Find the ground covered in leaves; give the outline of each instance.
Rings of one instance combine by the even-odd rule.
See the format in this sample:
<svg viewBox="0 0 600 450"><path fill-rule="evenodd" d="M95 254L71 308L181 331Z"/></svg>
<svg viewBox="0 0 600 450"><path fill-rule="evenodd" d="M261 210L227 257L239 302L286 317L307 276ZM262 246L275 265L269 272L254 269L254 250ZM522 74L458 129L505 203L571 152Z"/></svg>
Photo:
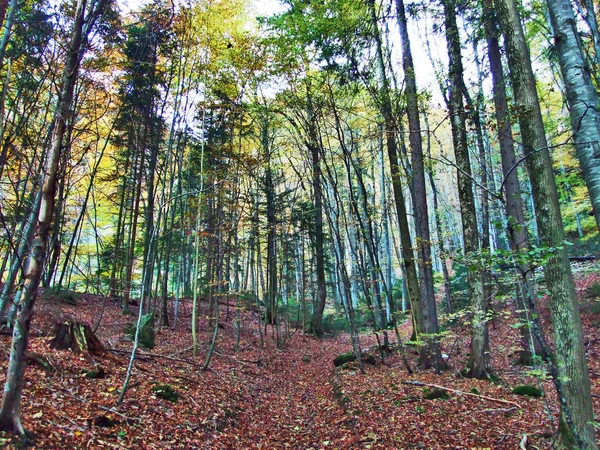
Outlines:
<svg viewBox="0 0 600 450"><path fill-rule="evenodd" d="M234 309L221 307L221 324L217 345L209 370L201 371L212 334L206 317L200 321L200 352L196 359L191 352L190 303L186 303L177 329L162 328L156 336L157 345L153 350L142 349L136 362L130 389L122 406L115 405L125 376L131 344L123 330L136 317L124 315L115 301L107 301L97 335L110 353L106 356L94 357L50 349L49 342L55 321L76 319L95 325L102 309L102 297L86 295L73 306L56 299L41 299L38 306L29 350L43 356L52 366L44 368L34 363L28 367L22 409L23 424L35 435L35 448L112 448L297 449L466 449L487 449L549 448L557 413L556 398L551 383L535 377L530 368L516 366L511 362L519 348L513 308L509 300L495 305L497 315L491 324L492 365L500 379L495 383L465 379L457 374L465 365L469 344L468 327L450 327L442 345L452 368L440 375L419 369L409 376L398 354L391 352L373 366L367 365L364 376L352 363L336 369L331 361L341 353L352 349L346 333L320 340L304 335L302 330L290 330L291 337L277 350L269 330L262 347L256 310L243 311L240 349L235 353ZM588 292L599 276L594 273L579 277L578 283L586 334L586 343L596 411L600 408L600 359L598 352L600 315L596 297ZM424 387L409 383L417 381L451 388L447 399L424 399ZM541 399L514 395L511 390L521 383L542 387L545 393ZM1 336L0 382L4 384L10 337ZM364 335L361 342L366 349L375 343L373 336ZM0 445L14 446L9 435L0 434ZM416 352L408 350L410 364L416 369ZM405 338L411 333L407 324L401 331ZM101 374L97 379L90 376L94 371ZM172 387L171 397L163 394Z"/></svg>

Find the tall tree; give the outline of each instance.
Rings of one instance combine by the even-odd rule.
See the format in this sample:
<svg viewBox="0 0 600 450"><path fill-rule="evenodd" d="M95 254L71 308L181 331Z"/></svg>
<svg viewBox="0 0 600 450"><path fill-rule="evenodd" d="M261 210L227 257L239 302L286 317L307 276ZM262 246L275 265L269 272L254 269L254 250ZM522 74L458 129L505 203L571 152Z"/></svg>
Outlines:
<svg viewBox="0 0 600 450"><path fill-rule="evenodd" d="M514 94L514 99L518 114L524 154L532 189L538 231L541 243L549 253L544 268L544 274L550 297L550 310L554 341L554 358L549 359L561 407L561 424L558 444L560 448L580 448L597 449L593 424L593 416L590 391L590 383L583 342L583 334L574 283L564 240L564 232L551 160L544 128L529 51L515 2L511 0L496 0L495 4L501 29L505 39L506 52L510 68L510 77Z"/></svg>
<svg viewBox="0 0 600 450"><path fill-rule="evenodd" d="M499 34L498 24L493 7L492 0L483 0L483 22L487 41L488 55L492 80L497 132L500 149L501 162L504 179L503 184L504 201L507 219L508 239L511 250L522 255L526 254L528 247L528 241L525 214L521 193L517 167L514 140L508 106L506 86L498 38ZM531 322L537 314L537 309L531 267L527 262L527 258L518 258L520 262L518 269L518 286L516 295L517 305L522 323L520 329L523 349L520 360L527 364L531 364L533 354L543 356L543 351L539 337L534 333Z"/></svg>
<svg viewBox="0 0 600 450"><path fill-rule="evenodd" d="M28 344L29 330L38 288L42 274L48 237L52 222L57 176L63 141L67 126L67 120L71 113L74 89L79 75L79 67L86 50L90 34L97 20L111 0L78 0L60 88L60 94L54 115L54 124L49 151L47 152L43 183L41 187L41 203L38 214L35 234L19 301L17 305L18 310L14 327L6 382L0 410L0 429L25 436L25 432L20 419L20 403L24 383L25 361L25 352Z"/></svg>
<svg viewBox="0 0 600 450"><path fill-rule="evenodd" d="M416 244L419 264L420 284L423 306L423 311L425 332L432 340L437 341L438 323L433 278L433 268L431 256L431 239L430 235L428 207L423 156L423 149L419 111L416 77L407 24L405 9L403 0L396 0L397 20L399 25L403 66L405 79L405 94L409 133L409 140L411 152L411 167L413 203L415 218ZM433 342L433 352L424 352L425 359L422 364L427 368L431 365L438 367L441 362L441 355L439 349L439 343Z"/></svg>
<svg viewBox="0 0 600 450"><path fill-rule="evenodd" d="M472 267L480 264L479 257L479 240L477 222L477 214L474 201L472 175L467 142L466 121L466 112L463 101L463 70L460 37L456 21L456 0L444 0L445 30L449 62L449 91L448 95L454 150L457 167L458 192L459 196L464 242L464 254L468 266ZM475 378L489 378L490 374L489 359L489 343L487 321L488 300L485 295L483 278L479 268L468 270L468 275L471 306L473 310L471 347L468 365L468 374Z"/></svg>
<svg viewBox="0 0 600 450"><path fill-rule="evenodd" d="M577 154L588 190L593 209L597 227L600 232L600 105L598 93L592 80L590 67L586 60L577 28L577 22L570 1L566 0L546 0L554 34L554 41L564 83L574 137Z"/></svg>

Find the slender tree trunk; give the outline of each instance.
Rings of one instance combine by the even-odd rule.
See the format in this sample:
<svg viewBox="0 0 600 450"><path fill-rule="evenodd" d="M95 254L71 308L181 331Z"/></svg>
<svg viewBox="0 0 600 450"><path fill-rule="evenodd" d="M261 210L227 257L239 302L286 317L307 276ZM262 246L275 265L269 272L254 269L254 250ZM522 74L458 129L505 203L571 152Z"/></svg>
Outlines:
<svg viewBox="0 0 600 450"><path fill-rule="evenodd" d="M54 127L50 146L46 159L43 183L41 187L41 202L37 220L36 231L20 298L16 320L14 327L5 387L0 410L0 429L10 432L24 435L24 431L20 418L20 404L24 384L25 358L29 335L29 330L38 288L43 271L43 266L53 213L58 167L61 156L62 141L65 134L67 121L70 116L74 89L79 73L79 68L87 43L87 38L96 20L108 2L104 0L92 1L89 6L89 12L86 18L87 0L78 0L69 48L61 83L59 101L56 107L54 118Z"/></svg>
<svg viewBox="0 0 600 450"><path fill-rule="evenodd" d="M396 6L401 44L403 66L405 77L405 93L409 132L409 140L411 152L411 170L413 197L413 206L415 218L416 244L419 264L420 284L422 300L425 331L431 341L427 351L422 352L420 364L426 368L433 367L439 368L442 363L438 339L438 323L435 299L431 253L431 240L429 226L429 219L423 157L423 149L415 72L407 26L407 22L403 0L396 0Z"/></svg>
<svg viewBox="0 0 600 450"><path fill-rule="evenodd" d="M387 79L380 33L379 33L374 0L368 0L371 16L371 20L375 30L374 35L376 43L378 65L383 85L381 90L382 112L384 123L388 156L390 166L394 198L399 225L403 259L409 299L413 318L414 333L417 339L425 332L423 308L416 266L413 252L407 213L404 198L398 155L398 149L394 131L395 129L391 101L389 95L389 83Z"/></svg>
<svg viewBox="0 0 600 450"><path fill-rule="evenodd" d="M496 120L504 181L504 193L507 222L508 239L512 251L525 255L528 248L527 230L524 209L520 189L512 130L509 113L504 75L498 39L498 27L493 9L492 0L484 0L484 22L492 80ZM537 300L535 296L533 279L529 264L524 262L519 264L518 273L520 287L517 291L516 300L522 326L519 328L521 335L522 351L520 361L530 365L532 354L543 356L540 340L535 336L530 322L537 317Z"/></svg>
<svg viewBox="0 0 600 450"><path fill-rule="evenodd" d="M309 119L311 135L307 144L312 160L312 183L314 199L314 253L316 266L317 288L317 293L315 306L311 322L312 332L318 337L322 337L323 333L322 320L326 302L325 257L324 252L324 241L322 203L322 188L320 158L321 145L318 134L317 121L312 103L312 99L309 86L307 86L307 112Z"/></svg>
<svg viewBox="0 0 600 450"><path fill-rule="evenodd" d="M460 38L456 20L456 8L454 0L444 0L446 37L449 61L449 103L454 150L457 167L457 175L464 243L464 251L466 259L478 258L479 246L477 219L471 174L471 168L467 143L466 124L466 114L463 102L463 71ZM475 378L486 378L490 377L489 358L489 343L487 321L487 312L488 302L485 296L483 278L479 270L468 270L471 306L473 311L471 348L468 366L468 374ZM469 261L469 265L481 263L479 261Z"/></svg>

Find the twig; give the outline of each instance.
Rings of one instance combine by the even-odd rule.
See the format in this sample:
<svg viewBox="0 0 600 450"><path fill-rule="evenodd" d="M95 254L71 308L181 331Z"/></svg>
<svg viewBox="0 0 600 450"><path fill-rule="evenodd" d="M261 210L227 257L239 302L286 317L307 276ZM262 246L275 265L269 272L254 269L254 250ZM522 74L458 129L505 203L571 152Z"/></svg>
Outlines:
<svg viewBox="0 0 600 450"><path fill-rule="evenodd" d="M509 407L511 408L505 408L489 409L485 409L480 411L483 412L487 412L492 413L499 412L508 413L514 411L518 408L514 407Z"/></svg>
<svg viewBox="0 0 600 450"><path fill-rule="evenodd" d="M224 357L231 359L240 364L245 365L251 365L249 364L255 365L259 365L261 362L261 360L246 360L237 358L233 356L223 354L217 351L214 351L215 354L219 356Z"/></svg>
<svg viewBox="0 0 600 450"><path fill-rule="evenodd" d="M522 450L527 450L527 434L524 434L520 442L519 448Z"/></svg>
<svg viewBox="0 0 600 450"><path fill-rule="evenodd" d="M190 346L188 347L183 349L177 352L170 355L172 357L179 355L188 351L194 348L192 347L194 346Z"/></svg>
<svg viewBox="0 0 600 450"><path fill-rule="evenodd" d="M404 381L403 384L418 386L423 386L435 388L440 389L462 395L470 396L483 399L500 403L512 405L517 408L522 409L520 405L514 402L502 399L500 399L462 391L445 387L438 385L420 382L421 381Z"/></svg>

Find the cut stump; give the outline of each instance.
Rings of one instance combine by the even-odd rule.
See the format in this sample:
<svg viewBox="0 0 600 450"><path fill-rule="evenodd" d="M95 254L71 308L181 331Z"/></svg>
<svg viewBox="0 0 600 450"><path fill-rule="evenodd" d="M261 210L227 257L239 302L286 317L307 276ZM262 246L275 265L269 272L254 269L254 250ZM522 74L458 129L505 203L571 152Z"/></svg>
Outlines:
<svg viewBox="0 0 600 450"><path fill-rule="evenodd" d="M51 348L62 350L70 350L76 353L88 353L94 355L101 355L106 353L106 349L94 333L89 325L78 322L68 321L66 322L56 323L54 336L49 343Z"/></svg>

